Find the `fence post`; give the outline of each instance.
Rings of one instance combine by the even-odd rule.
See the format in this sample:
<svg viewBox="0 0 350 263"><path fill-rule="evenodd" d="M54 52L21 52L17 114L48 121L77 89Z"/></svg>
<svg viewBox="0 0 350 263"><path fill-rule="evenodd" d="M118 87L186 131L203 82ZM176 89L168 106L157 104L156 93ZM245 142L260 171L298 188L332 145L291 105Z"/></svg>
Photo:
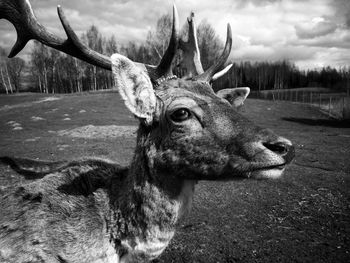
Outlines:
<svg viewBox="0 0 350 263"><path fill-rule="evenodd" d="M305 94L304 90L301 94L301 102L304 103L304 98Z"/></svg>
<svg viewBox="0 0 350 263"><path fill-rule="evenodd" d="M298 91L296 89L296 98L295 102L298 102Z"/></svg>
<svg viewBox="0 0 350 263"><path fill-rule="evenodd" d="M321 108L321 93L319 93L319 108Z"/></svg>
<svg viewBox="0 0 350 263"><path fill-rule="evenodd" d="M312 92L310 92L310 103L312 106Z"/></svg>

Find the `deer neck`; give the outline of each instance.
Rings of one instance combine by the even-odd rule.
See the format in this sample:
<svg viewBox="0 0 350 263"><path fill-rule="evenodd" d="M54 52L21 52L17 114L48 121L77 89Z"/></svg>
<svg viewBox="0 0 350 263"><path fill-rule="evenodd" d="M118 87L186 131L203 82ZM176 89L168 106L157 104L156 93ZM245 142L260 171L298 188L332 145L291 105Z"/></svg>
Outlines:
<svg viewBox="0 0 350 263"><path fill-rule="evenodd" d="M175 175L170 169L166 170L158 168L155 163L155 159L159 151L155 137L151 135L150 128L140 125L137 138L137 144L133 160L130 167L128 179L128 187L133 194L134 200L129 200L140 205L141 202L146 209L147 207L147 212L144 212L144 216L153 223L158 222L164 224L162 227L172 227L182 216L187 205L191 205L186 202L192 200L194 181L186 180Z"/></svg>
<svg viewBox="0 0 350 263"><path fill-rule="evenodd" d="M192 203L195 181L191 181L177 178L170 171L158 170L154 163L154 157L157 151L156 144L151 138L147 128L141 126L138 133L136 149L128 174L122 183L123 191L119 191L112 214L112 226L111 230L117 230L118 233L116 237L128 251L137 250L145 250L146 255L148 248L157 254L163 251L173 236L176 225L183 215L189 211ZM153 251L155 247L159 247L158 251Z"/></svg>

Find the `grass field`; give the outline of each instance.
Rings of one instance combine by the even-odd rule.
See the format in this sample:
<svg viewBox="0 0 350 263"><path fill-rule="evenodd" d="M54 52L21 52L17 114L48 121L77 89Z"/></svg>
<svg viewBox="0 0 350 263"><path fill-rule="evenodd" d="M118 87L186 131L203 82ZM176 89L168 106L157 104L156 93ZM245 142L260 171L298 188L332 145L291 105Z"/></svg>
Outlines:
<svg viewBox="0 0 350 263"><path fill-rule="evenodd" d="M179 226L175 237L158 262L350 262L350 123L330 120L314 109L303 105L277 101L249 100L241 112L261 126L271 128L277 133L293 141L296 147L296 159L289 167L281 180L261 181L246 180L227 182L201 182L197 184L192 213ZM130 160L135 143L135 130L137 122L127 111L117 93L101 93L91 94L86 93L70 95L49 95L29 94L9 96L0 96L0 156L10 155L51 160L58 160L78 158L84 156L95 156L111 158L125 165ZM0 175L0 187L20 182L22 177L5 178Z"/></svg>

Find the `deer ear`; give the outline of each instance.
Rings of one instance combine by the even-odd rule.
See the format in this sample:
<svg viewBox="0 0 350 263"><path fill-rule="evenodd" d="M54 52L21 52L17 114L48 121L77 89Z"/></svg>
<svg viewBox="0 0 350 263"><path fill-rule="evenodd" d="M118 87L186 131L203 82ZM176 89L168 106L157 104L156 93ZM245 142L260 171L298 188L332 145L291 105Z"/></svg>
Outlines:
<svg viewBox="0 0 350 263"><path fill-rule="evenodd" d="M230 104L237 108L238 108L243 105L244 102L250 92L250 88L246 87L242 87L240 88L224 89L220 90L217 92L217 96L227 100Z"/></svg>
<svg viewBox="0 0 350 263"><path fill-rule="evenodd" d="M125 104L130 111L137 117L144 120L146 124L151 124L153 120L153 116L155 112L156 108L156 98L151 81L148 75L140 68L133 62L126 57L119 54L115 54L111 56L113 77L114 77L116 87L118 88L120 94L123 99Z"/></svg>

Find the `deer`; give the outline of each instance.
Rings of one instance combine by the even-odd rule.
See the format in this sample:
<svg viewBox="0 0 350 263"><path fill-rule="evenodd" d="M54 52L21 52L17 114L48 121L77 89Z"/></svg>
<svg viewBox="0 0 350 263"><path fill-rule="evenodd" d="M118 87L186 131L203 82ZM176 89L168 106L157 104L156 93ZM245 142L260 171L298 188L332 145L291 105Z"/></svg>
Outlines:
<svg viewBox="0 0 350 263"><path fill-rule="evenodd" d="M32 180L7 187L1 191L0 206L0 262L8 263L39 262L80 262L108 263L125 262L148 262L160 256L170 242L181 219L190 212L196 183L200 180L220 181L279 178L295 156L294 145L287 139L277 135L269 129L258 127L237 111L249 94L249 88L228 88L215 93L210 85L213 81L227 72L230 66L224 66L232 48L232 32L228 23L226 42L223 52L216 62L204 71L201 65L193 13L188 19L189 32L187 42L179 39L178 13L174 5L172 29L168 48L157 66L135 62L120 54L114 54L109 58L90 49L81 42L69 24L62 8L58 5L58 14L68 39L60 38L52 34L38 22L28 0L0 0L0 16L13 24L17 32L17 40L9 56L14 57L32 38L46 45L102 68L112 70L116 87L127 108L139 121L134 154L128 166L124 166L115 161L91 157L68 161L41 161L16 157L1 157L1 164L10 168L10 173L16 176L32 176ZM178 51L183 52L182 66L187 67L187 73L181 78L173 75L173 59Z"/></svg>

